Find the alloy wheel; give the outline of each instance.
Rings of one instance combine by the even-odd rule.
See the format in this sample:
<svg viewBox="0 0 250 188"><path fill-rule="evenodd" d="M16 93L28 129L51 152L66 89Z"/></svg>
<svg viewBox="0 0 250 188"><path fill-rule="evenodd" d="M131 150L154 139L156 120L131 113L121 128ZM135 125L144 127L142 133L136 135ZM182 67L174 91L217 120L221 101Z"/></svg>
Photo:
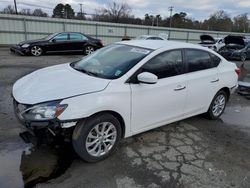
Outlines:
<svg viewBox="0 0 250 188"><path fill-rule="evenodd" d="M221 95L218 95L214 101L212 109L212 112L215 117L220 116L223 111L225 107L226 102L226 98L223 94L219 94Z"/></svg>
<svg viewBox="0 0 250 188"><path fill-rule="evenodd" d="M117 138L117 132L116 128L112 123L108 122L103 122L94 126L94 127L89 133L86 139L85 146L87 151L90 155L94 157L98 157L102 156L106 154L111 150L115 143Z"/></svg>
<svg viewBox="0 0 250 188"><path fill-rule="evenodd" d="M37 46L33 46L31 49L31 51L32 55L36 56L40 56L42 54L42 50L41 47Z"/></svg>
<svg viewBox="0 0 250 188"><path fill-rule="evenodd" d="M86 55L90 54L94 52L94 48L91 46L87 46L85 49L85 51Z"/></svg>

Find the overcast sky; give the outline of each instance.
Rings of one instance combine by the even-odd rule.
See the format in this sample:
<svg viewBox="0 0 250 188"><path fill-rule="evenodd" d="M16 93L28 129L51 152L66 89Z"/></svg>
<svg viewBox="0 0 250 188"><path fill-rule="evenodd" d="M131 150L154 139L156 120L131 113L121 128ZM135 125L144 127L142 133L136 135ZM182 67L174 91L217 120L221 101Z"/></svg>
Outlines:
<svg viewBox="0 0 250 188"><path fill-rule="evenodd" d="M168 6L173 6L174 8L173 14L174 13L182 11L187 13L190 18L201 20L208 18L214 11L222 9L224 10L233 17L239 14L250 13L250 0L114 0L120 2L127 2L132 8L132 13L137 17L143 17L146 13L154 15L161 14L161 16L165 18L165 17L169 16ZM69 3L74 8L75 12L79 12L80 8L79 3L82 3L84 12L89 13L94 13L96 9L105 7L109 3L114 2L111 0L16 0L18 9L26 8L35 9L35 6L27 6L30 5L36 5L44 11L48 12L51 15L52 11L56 4L61 3ZM13 5L14 0L0 0L0 10L10 4Z"/></svg>

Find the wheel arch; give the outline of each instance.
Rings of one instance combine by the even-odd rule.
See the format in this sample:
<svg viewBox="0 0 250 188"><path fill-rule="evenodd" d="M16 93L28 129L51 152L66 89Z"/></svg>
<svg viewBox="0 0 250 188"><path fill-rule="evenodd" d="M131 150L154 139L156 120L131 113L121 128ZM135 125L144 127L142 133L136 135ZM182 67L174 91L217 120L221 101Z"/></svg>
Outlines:
<svg viewBox="0 0 250 188"><path fill-rule="evenodd" d="M88 118L102 114L107 113L108 113L114 116L119 122L121 126L122 134L122 138L126 137L125 136L126 130L125 122L122 116L117 112L109 110L107 110L103 111L97 112L88 117Z"/></svg>
<svg viewBox="0 0 250 188"><path fill-rule="evenodd" d="M228 87L224 87L220 89L217 93L222 90L223 91L226 93L227 97L227 102L229 100L230 96L230 89Z"/></svg>

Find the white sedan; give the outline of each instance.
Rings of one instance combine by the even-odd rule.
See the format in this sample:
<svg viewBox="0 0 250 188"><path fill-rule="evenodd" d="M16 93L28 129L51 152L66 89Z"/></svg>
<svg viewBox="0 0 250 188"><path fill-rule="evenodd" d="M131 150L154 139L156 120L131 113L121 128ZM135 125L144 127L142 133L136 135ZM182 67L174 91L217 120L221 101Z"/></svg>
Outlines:
<svg viewBox="0 0 250 188"><path fill-rule="evenodd" d="M212 50L193 44L165 41L134 40L132 41L120 42L110 45L99 50L79 61L45 68L34 72L18 80L13 87L14 106L17 117L27 128L33 131L35 135L43 134L56 136L60 135L72 141L73 147L82 159L89 162L95 162L106 158L114 151L120 139L130 136L199 114L206 113L210 119L218 119L223 112L231 93L236 89L239 70L234 63L229 62Z"/></svg>
<svg viewBox="0 0 250 188"><path fill-rule="evenodd" d="M158 35L141 35L135 38L135 40L168 40L168 35L164 33L162 33Z"/></svg>

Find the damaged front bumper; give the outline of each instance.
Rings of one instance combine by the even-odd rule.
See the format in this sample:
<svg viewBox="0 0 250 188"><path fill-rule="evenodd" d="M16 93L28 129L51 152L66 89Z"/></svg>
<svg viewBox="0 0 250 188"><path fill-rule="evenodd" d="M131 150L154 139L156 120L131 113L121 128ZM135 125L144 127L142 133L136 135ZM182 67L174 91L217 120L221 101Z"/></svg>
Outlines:
<svg viewBox="0 0 250 188"><path fill-rule="evenodd" d="M16 53L22 55L26 55L30 53L30 49L28 48L22 48L22 47L18 45L14 45L10 47L10 51L14 53Z"/></svg>
<svg viewBox="0 0 250 188"><path fill-rule="evenodd" d="M18 103L15 99L13 99L13 103L15 116L16 116L19 121L29 133L39 139L41 139L46 142L51 141L51 139L59 137L63 138L66 141L71 141L71 137L75 126L79 120L66 120L62 121L57 118L51 120L39 121L31 121L23 117L20 112L24 109L30 107L29 105L22 104ZM24 137L20 135L22 139L26 142L27 142L24 138Z"/></svg>

